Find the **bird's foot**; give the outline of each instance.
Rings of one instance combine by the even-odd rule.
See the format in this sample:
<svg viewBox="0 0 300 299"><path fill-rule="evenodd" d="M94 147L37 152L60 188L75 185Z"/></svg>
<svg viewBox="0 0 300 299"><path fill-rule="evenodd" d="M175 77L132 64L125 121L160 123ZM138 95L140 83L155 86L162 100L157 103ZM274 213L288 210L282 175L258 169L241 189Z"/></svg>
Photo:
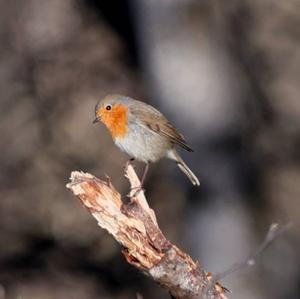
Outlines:
<svg viewBox="0 0 300 299"><path fill-rule="evenodd" d="M140 192L144 191L143 192L146 190L142 187L142 185L139 186L131 188L130 192L127 196L130 198L133 198L138 196Z"/></svg>

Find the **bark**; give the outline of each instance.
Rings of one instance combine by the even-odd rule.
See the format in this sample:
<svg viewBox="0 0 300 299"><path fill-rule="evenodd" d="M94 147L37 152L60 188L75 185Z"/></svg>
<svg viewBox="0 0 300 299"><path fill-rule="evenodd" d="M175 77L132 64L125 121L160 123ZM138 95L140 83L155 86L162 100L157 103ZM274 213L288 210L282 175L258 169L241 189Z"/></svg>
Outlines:
<svg viewBox="0 0 300 299"><path fill-rule="evenodd" d="M167 289L173 298L183 299L206 298L212 299L227 298L225 294L226 290L218 283L207 289L211 275L204 270L198 262L193 261L191 257L169 241L168 241L159 228L154 211L150 208L142 191L136 196L132 197L129 203L122 202L121 196L114 188L109 179L106 181L101 180L90 174L76 171L71 174L70 182L67 186L89 211L97 221L100 227L108 231L123 248L122 252L128 263L132 265L144 273L156 282ZM130 164L125 171L125 176L129 179L131 186L131 195L134 195L134 188L139 186L140 182L132 166Z"/></svg>

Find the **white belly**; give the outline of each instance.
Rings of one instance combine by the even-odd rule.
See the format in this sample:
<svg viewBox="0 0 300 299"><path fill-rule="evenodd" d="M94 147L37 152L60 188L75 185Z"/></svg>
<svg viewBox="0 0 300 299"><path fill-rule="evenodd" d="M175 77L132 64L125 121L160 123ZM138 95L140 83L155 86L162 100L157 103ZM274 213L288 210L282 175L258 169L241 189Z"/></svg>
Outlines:
<svg viewBox="0 0 300 299"><path fill-rule="evenodd" d="M150 162L154 162L166 156L167 151L172 147L171 143L167 141L167 139L150 130L146 128L134 126L130 128L130 132L123 138L116 138L115 143L121 150L125 152L130 156L138 160L146 163Z"/></svg>

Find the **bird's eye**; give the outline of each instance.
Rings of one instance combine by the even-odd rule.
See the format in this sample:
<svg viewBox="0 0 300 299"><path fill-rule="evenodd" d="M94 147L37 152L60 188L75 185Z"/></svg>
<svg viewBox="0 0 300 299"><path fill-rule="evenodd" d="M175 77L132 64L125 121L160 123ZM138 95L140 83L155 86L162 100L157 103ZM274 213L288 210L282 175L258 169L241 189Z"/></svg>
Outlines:
<svg viewBox="0 0 300 299"><path fill-rule="evenodd" d="M107 107L106 105L106 110L111 110L111 106L109 104Z"/></svg>

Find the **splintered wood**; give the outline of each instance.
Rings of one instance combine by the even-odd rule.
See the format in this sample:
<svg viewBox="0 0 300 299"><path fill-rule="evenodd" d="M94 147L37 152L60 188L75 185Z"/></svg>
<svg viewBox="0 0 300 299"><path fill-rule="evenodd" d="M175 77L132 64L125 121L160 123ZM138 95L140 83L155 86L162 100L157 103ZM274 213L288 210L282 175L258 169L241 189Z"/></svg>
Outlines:
<svg viewBox="0 0 300 299"><path fill-rule="evenodd" d="M158 283L167 289L174 298L183 299L198 299L202 298L217 299L226 299L225 293L225 289L218 283L210 288L205 288L209 283L210 276L204 271L200 265L192 260L190 256L183 252L165 238L158 225L154 211L149 206L143 191L139 192L137 196L132 198L130 202L126 204L122 202L121 196L114 188L109 180L105 181L101 180L90 174L76 171L71 174L70 182L67 186L89 211L97 221L100 227L108 231L123 247L122 251L128 263L134 266L149 276ZM132 189L139 186L140 182L132 166L130 164L125 171L125 176L129 179Z"/></svg>

